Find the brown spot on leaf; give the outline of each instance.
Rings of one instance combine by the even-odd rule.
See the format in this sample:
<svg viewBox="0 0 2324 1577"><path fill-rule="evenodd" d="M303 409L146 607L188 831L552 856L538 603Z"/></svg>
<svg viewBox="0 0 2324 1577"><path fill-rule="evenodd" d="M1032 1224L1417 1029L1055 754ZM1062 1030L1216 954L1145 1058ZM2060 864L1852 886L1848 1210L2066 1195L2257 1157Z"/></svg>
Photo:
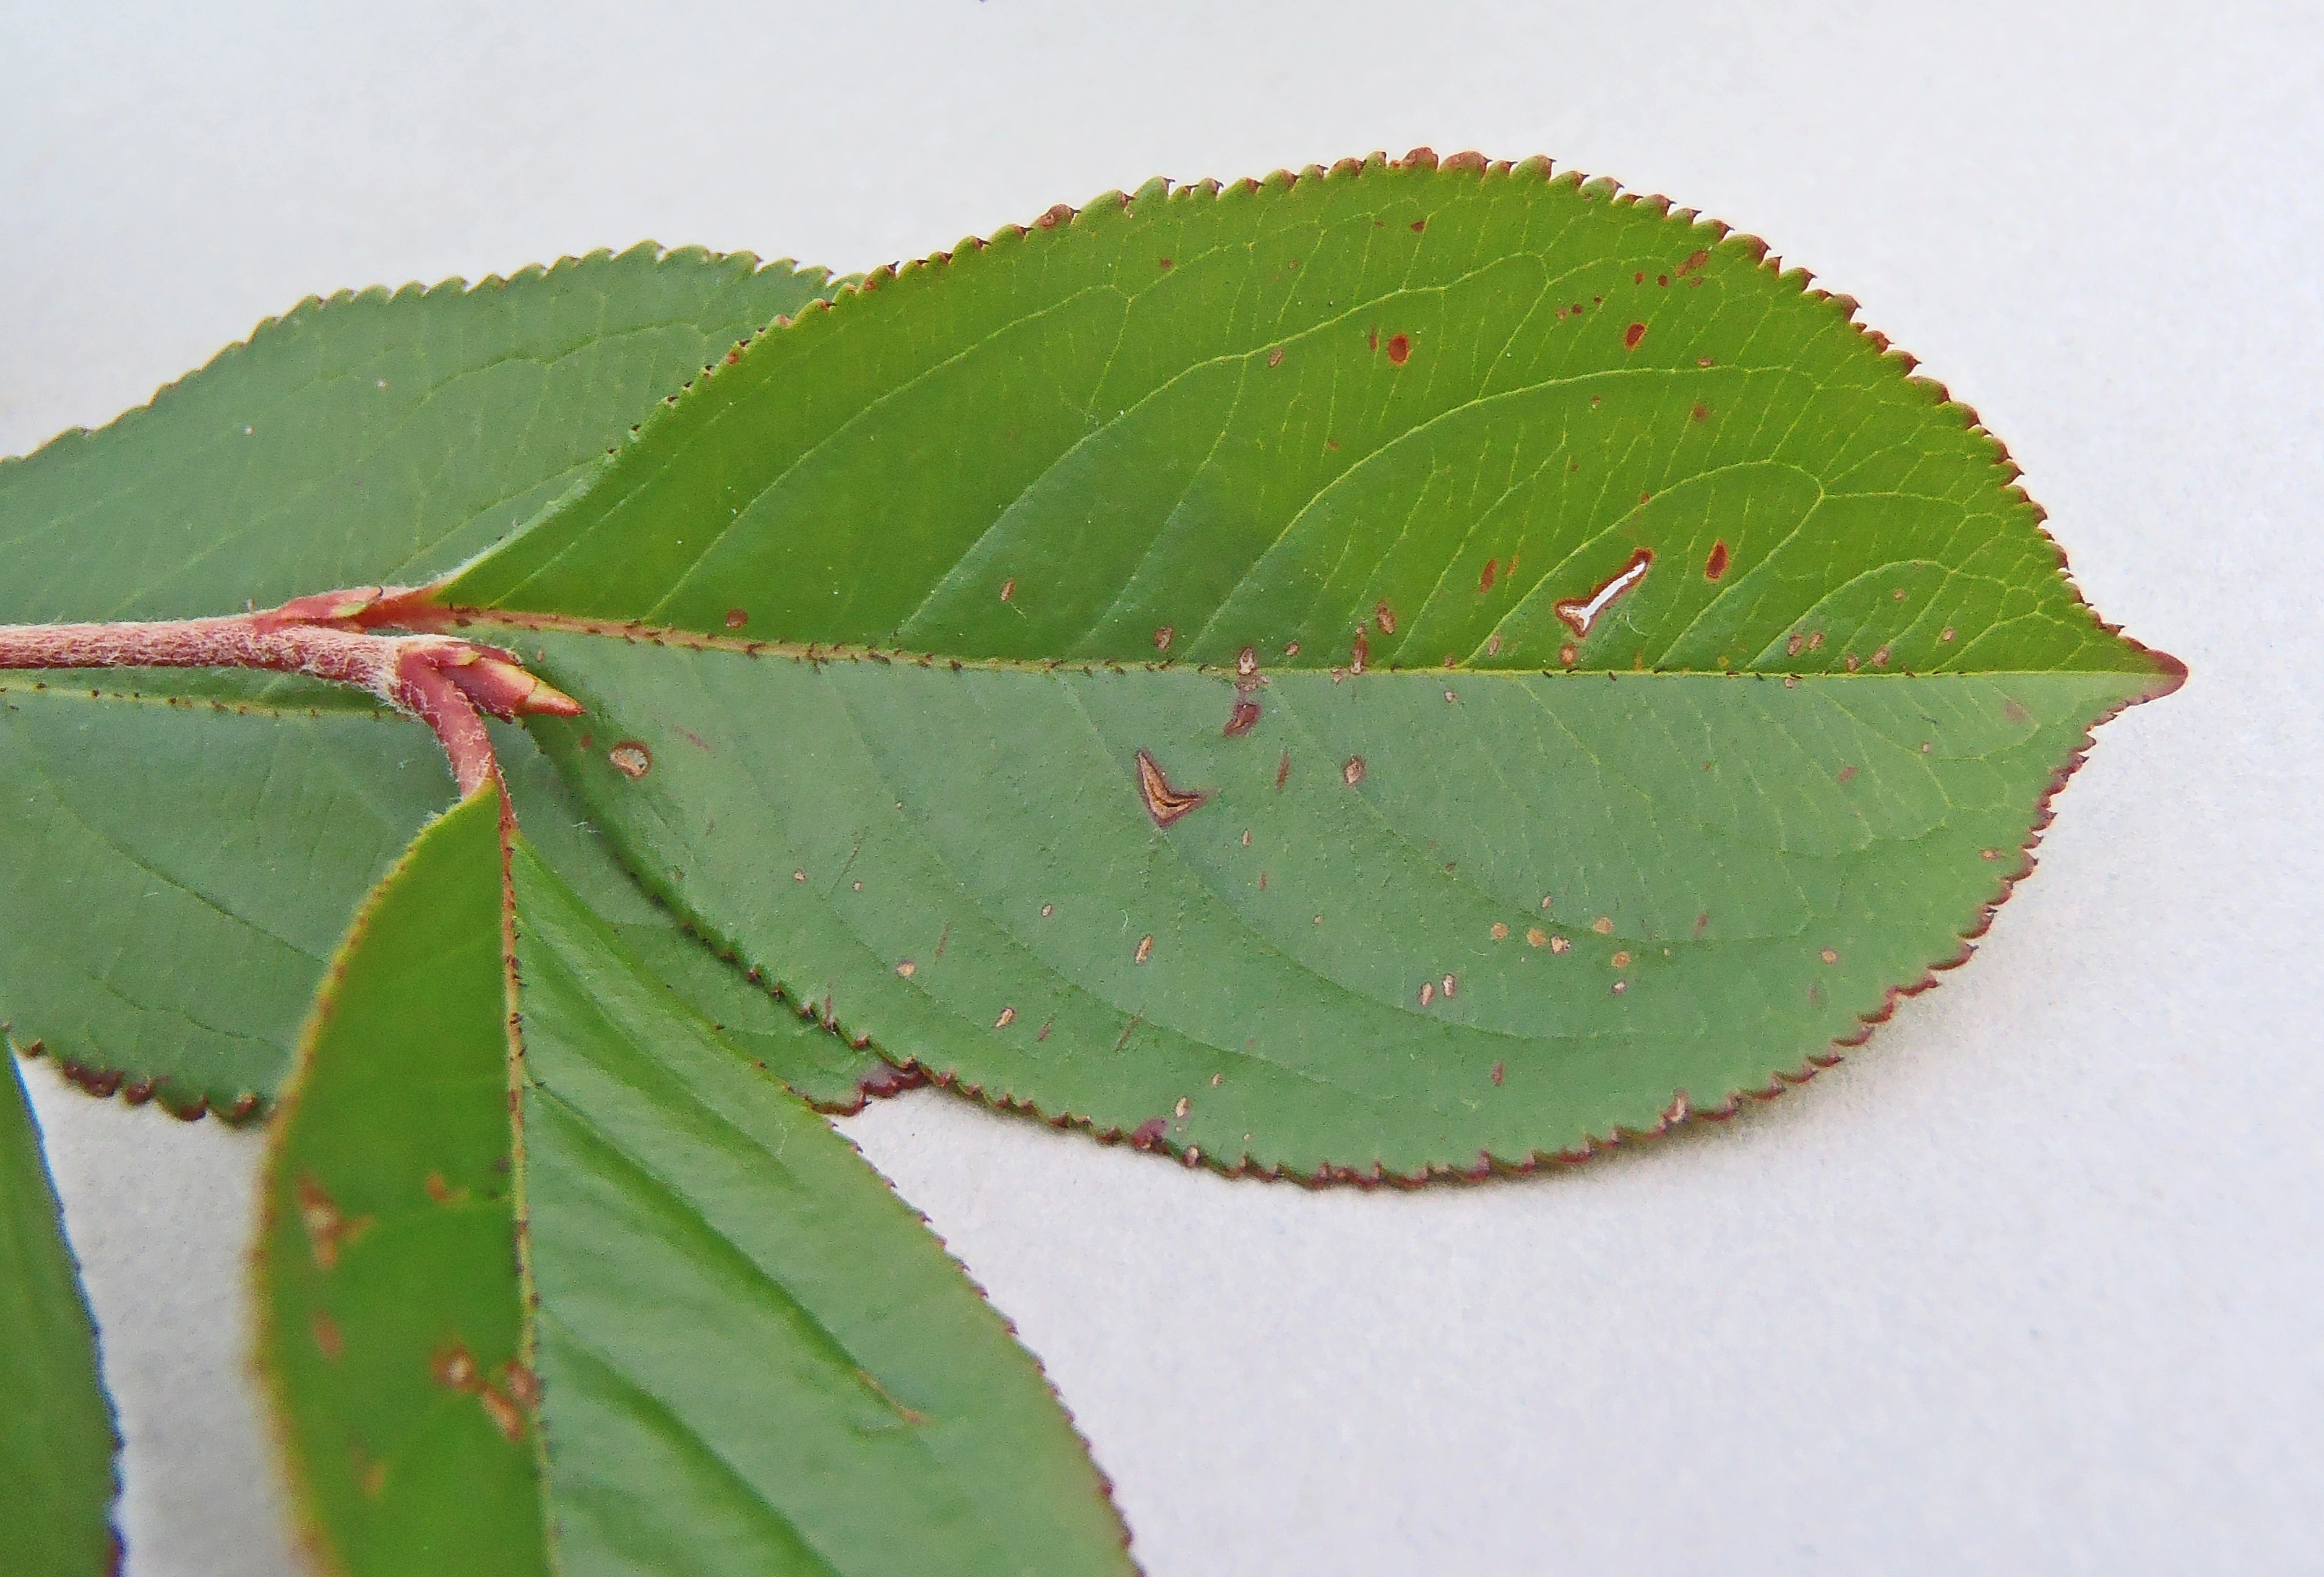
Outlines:
<svg viewBox="0 0 2324 1577"><path fill-rule="evenodd" d="M1715 582L1720 579L1728 567L1729 560L1729 550L1723 540L1716 540L1706 561L1703 573L1707 580Z"/></svg>
<svg viewBox="0 0 2324 1577"><path fill-rule="evenodd" d="M1710 918L1707 911L1699 914L1692 929L1692 936L1699 940L1705 933L1710 922Z"/></svg>
<svg viewBox="0 0 2324 1577"><path fill-rule="evenodd" d="M522 1414L512 1401L487 1384L478 1391L478 1399L484 1411L505 1438L512 1444L521 1441L523 1430Z"/></svg>
<svg viewBox="0 0 2324 1577"><path fill-rule="evenodd" d="M1170 786L1162 770L1150 754L1141 748L1135 753L1140 797L1157 827L1167 827L1207 802L1208 791L1178 791Z"/></svg>
<svg viewBox="0 0 2324 1577"><path fill-rule="evenodd" d="M1570 950L1572 944L1568 937L1561 935L1551 937L1549 945L1552 953L1561 954Z"/></svg>
<svg viewBox="0 0 2324 1577"><path fill-rule="evenodd" d="M1785 649L1787 656L1798 656L1804 644L1804 636L1798 632L1794 632L1786 641Z"/></svg>
<svg viewBox="0 0 2324 1577"><path fill-rule="evenodd" d="M1391 337L1387 343L1386 349L1387 357L1392 365L1400 366L1406 363L1410 354L1410 340L1406 335L1399 333Z"/></svg>
<svg viewBox="0 0 2324 1577"><path fill-rule="evenodd" d="M438 1204L450 1204L466 1199L466 1189L456 1190L450 1187L439 1173L431 1170L424 1180L424 1187L430 1198Z"/></svg>
<svg viewBox="0 0 2324 1577"><path fill-rule="evenodd" d="M1569 642L1560 647L1558 657L1562 665L1571 668L1578 661L1578 649Z"/></svg>
<svg viewBox="0 0 2324 1577"><path fill-rule="evenodd" d="M1167 652L1176 632L1173 626L1165 625L1156 629L1153 639L1156 650L1162 652Z"/></svg>
<svg viewBox="0 0 2324 1577"><path fill-rule="evenodd" d="M1591 923L1591 930L1601 936L1607 936L1611 934L1614 928L1614 925L1609 917L1601 915Z"/></svg>
<svg viewBox="0 0 2324 1577"><path fill-rule="evenodd" d="M540 1398L540 1389L537 1378L524 1363L512 1360L504 1367L503 1377L506 1392L518 1406L528 1410L538 1407Z"/></svg>
<svg viewBox="0 0 2324 1577"><path fill-rule="evenodd" d="M1434 993L1434 985L1433 982L1425 982L1419 990L1418 1000L1420 1007L1426 1008L1432 1002Z"/></svg>
<svg viewBox="0 0 2324 1577"><path fill-rule="evenodd" d="M1180 1120L1186 1118L1190 1110L1190 1100L1186 1097L1181 1096L1175 1104L1174 1111L1175 1117Z"/></svg>
<svg viewBox="0 0 2324 1577"><path fill-rule="evenodd" d="M1642 341L1646 332L1646 326L1642 322L1631 322L1624 331L1623 341L1625 348L1628 350L1635 350Z"/></svg>
<svg viewBox="0 0 2324 1577"><path fill-rule="evenodd" d="M1489 593L1495 582L1498 570L1498 562L1496 558L1489 558L1480 574L1478 589L1480 595Z"/></svg>
<svg viewBox="0 0 2324 1577"><path fill-rule="evenodd" d="M1005 603L1012 599L1015 582L1012 576L1005 580L1000 593L1000 599Z"/></svg>
<svg viewBox="0 0 2324 1577"><path fill-rule="evenodd" d="M1238 678L1248 678L1255 675L1257 670L1256 647L1247 645L1239 652L1236 665Z"/></svg>
<svg viewBox="0 0 2324 1577"><path fill-rule="evenodd" d="M1416 234L1425 232L1426 223L1425 218L1413 221L1410 226L1410 229Z"/></svg>
<svg viewBox="0 0 2324 1577"><path fill-rule="evenodd" d="M1384 600L1376 604L1374 621L1379 630L1385 634L1394 634L1397 625L1396 614L1391 605Z"/></svg>
<svg viewBox="0 0 2324 1577"><path fill-rule="evenodd" d="M1622 969L1628 967L1632 961L1632 954L1627 950L1616 951L1609 961L1614 968Z"/></svg>
<svg viewBox="0 0 2324 1577"><path fill-rule="evenodd" d="M1159 268L1165 271L1169 270L1175 266L1175 261L1170 258L1165 257L1157 260Z"/></svg>
<svg viewBox="0 0 2324 1577"><path fill-rule="evenodd" d="M1134 962L1141 965L1150 958L1156 939L1150 934L1142 937L1134 952Z"/></svg>
<svg viewBox="0 0 2324 1577"><path fill-rule="evenodd" d="M1820 649L1824 642L1824 632L1818 631L1811 633L1808 642L1808 650L1812 650Z"/></svg>
<svg viewBox="0 0 2324 1577"><path fill-rule="evenodd" d="M1950 642L1955 640L1956 632L1954 629L1949 626L1943 629L1941 633L1941 641Z"/></svg>
<svg viewBox="0 0 2324 1577"><path fill-rule="evenodd" d="M1845 785L1857 775L1858 768L1851 764L1843 768L1837 776L1836 782L1840 785Z"/></svg>
<svg viewBox="0 0 2324 1577"><path fill-rule="evenodd" d="M642 742L626 739L613 746L607 753L608 761L615 770L632 780L641 779L650 770L652 761L650 751Z"/></svg>
<svg viewBox="0 0 2324 1577"><path fill-rule="evenodd" d="M2031 714L2015 697L2005 697L2002 711L2006 720L2013 724L2023 725L2032 721Z"/></svg>
<svg viewBox="0 0 2324 1577"><path fill-rule="evenodd" d="M327 1360L336 1362L344 1353L344 1341L339 1327L327 1313L317 1311L311 1317L310 1329L318 1349Z"/></svg>
<svg viewBox="0 0 2324 1577"><path fill-rule="evenodd" d="M1442 978L1441 984L1443 994L1448 1000L1456 994L1457 978L1453 973L1447 973Z"/></svg>
<svg viewBox="0 0 2324 1577"><path fill-rule="evenodd" d="M447 1389L463 1392L475 1389L481 1381L475 1360L464 1346L456 1345L450 1349L438 1354L431 1363L431 1372L437 1383Z"/></svg>
<svg viewBox="0 0 2324 1577"><path fill-rule="evenodd" d="M895 967L895 973L900 977L907 979L913 978L917 972L916 962L908 958L899 962Z"/></svg>
<svg viewBox="0 0 2324 1577"><path fill-rule="evenodd" d="M1692 407L1691 417L1693 421L1700 422L1706 420L1710 413L1710 409L1705 403L1698 402Z"/></svg>
<svg viewBox="0 0 2324 1577"><path fill-rule="evenodd" d="M1676 276L1683 277L1703 267L1709 261L1710 254L1707 249L1698 249L1677 267Z"/></svg>
<svg viewBox="0 0 2324 1577"><path fill-rule="evenodd" d="M1165 1119L1157 1116L1148 1119L1134 1130L1130 1142L1135 1147L1141 1149L1151 1148L1161 1141L1166 1132L1167 1125Z"/></svg>
<svg viewBox="0 0 2324 1577"><path fill-rule="evenodd" d="M295 1185L300 1220L308 1234L313 1257L319 1269L327 1271L336 1268L342 1249L353 1245L374 1222L369 1215L347 1220L329 1195L311 1176L301 1176Z"/></svg>
<svg viewBox="0 0 2324 1577"><path fill-rule="evenodd" d="M1275 779L1276 788L1279 791L1285 788L1291 771L1291 760L1286 750L1280 755Z"/></svg>
<svg viewBox="0 0 2324 1577"><path fill-rule="evenodd" d="M1544 931L1537 927L1529 927L1525 934L1526 939L1529 945L1538 948L1549 943L1550 938Z"/></svg>
<svg viewBox="0 0 2324 1577"><path fill-rule="evenodd" d="M1509 928L1505 923L1496 922L1490 927L1490 936L1495 941L1507 939L1510 933Z"/></svg>
<svg viewBox="0 0 2324 1577"><path fill-rule="evenodd" d="M1835 949L1826 948L1821 951L1820 955L1823 963L1828 965L1836 964L1840 957Z"/></svg>
<svg viewBox="0 0 2324 1577"><path fill-rule="evenodd" d="M1353 674L1360 675L1364 672L1369 657L1369 643L1365 632L1359 628L1353 638L1351 670Z"/></svg>
<svg viewBox="0 0 2324 1577"><path fill-rule="evenodd" d="M730 630L742 628L748 622L747 611L740 607L728 609L724 619L724 626Z"/></svg>
<svg viewBox="0 0 2324 1577"><path fill-rule="evenodd" d="M996 1019L993 1027L996 1030L1006 1028L1013 1022L1016 1017L1013 1006L1005 1006Z"/></svg>
<svg viewBox="0 0 2324 1577"><path fill-rule="evenodd" d="M1222 727L1222 733L1228 737L1240 737L1249 733L1259 720L1260 709L1256 702L1246 697L1240 699L1235 703L1229 720Z"/></svg>
<svg viewBox="0 0 2324 1577"><path fill-rule="evenodd" d="M1343 779L1350 788L1360 786L1364 780L1367 771L1366 762L1361 756L1352 756L1343 764Z"/></svg>
<svg viewBox="0 0 2324 1577"><path fill-rule="evenodd" d="M1267 359L1267 364L1270 368L1279 365L1283 360L1286 353L1284 347L1277 346L1271 350Z"/></svg>

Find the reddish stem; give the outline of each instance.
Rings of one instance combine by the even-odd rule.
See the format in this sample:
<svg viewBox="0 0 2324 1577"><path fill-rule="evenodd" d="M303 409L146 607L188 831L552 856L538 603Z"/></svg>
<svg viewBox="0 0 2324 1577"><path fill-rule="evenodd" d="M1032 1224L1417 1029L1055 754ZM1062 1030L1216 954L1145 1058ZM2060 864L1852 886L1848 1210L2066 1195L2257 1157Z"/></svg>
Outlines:
<svg viewBox="0 0 2324 1577"><path fill-rule="evenodd" d="M367 589L300 598L267 612L193 620L0 626L0 669L80 669L127 667L226 668L293 673L363 688L428 724L441 743L464 796L500 774L479 708L507 719L528 714L579 715L578 704L527 672L511 651L439 634L382 634L369 627L378 622L421 622L418 593L392 588Z"/></svg>

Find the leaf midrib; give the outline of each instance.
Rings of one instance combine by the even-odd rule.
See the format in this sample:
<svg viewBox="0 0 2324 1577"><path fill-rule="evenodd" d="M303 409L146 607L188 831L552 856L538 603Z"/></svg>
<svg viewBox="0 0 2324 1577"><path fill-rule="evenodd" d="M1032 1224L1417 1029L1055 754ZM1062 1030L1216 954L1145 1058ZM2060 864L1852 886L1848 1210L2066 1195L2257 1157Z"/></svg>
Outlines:
<svg viewBox="0 0 2324 1577"><path fill-rule="evenodd" d="M469 605L445 605L441 611L457 628L477 626L590 636L685 650L819 664L846 660L1041 675L1067 671L1091 675L1098 671L1190 674L1243 682L1237 669L1224 665L1087 658L1026 659L969 657L869 645L722 637L671 626ZM1349 683L1389 677L1411 678L1440 675L1487 678L1741 678L1830 681L2042 678L2077 676L2163 678L2155 668L2060 666L2048 668L1912 669L1864 668L1820 672L1737 667L1727 669L1478 667L1468 664L1414 666L1371 665L1360 674L1346 667L1293 662L1259 665L1250 678L1261 679L1277 675L1340 676Z"/></svg>

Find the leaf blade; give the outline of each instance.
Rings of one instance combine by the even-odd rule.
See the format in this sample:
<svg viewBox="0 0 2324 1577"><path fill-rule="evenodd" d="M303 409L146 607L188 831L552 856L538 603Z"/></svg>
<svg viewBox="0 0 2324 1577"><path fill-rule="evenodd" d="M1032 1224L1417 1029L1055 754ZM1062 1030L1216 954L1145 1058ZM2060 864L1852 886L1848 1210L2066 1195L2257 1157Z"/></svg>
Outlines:
<svg viewBox="0 0 2324 1577"><path fill-rule="evenodd" d="M311 298L102 430L68 432L29 456L0 462L0 540L14 569L0 594L0 622L182 617L235 612L338 586L423 582L479 550L569 489L647 410L730 346L825 289L820 272L758 266L756 258L640 246L483 281Z"/></svg>
<svg viewBox="0 0 2324 1577"><path fill-rule="evenodd" d="M120 1444L113 1410L100 1375L95 1327L69 1246L20 1071L11 1057L5 1088L0 1091L0 1326L8 1335L0 1344L0 1524L7 1526L10 1570L25 1577L91 1577L117 1569L121 1546L109 1520L118 1489L115 1462Z"/></svg>
<svg viewBox="0 0 2324 1577"><path fill-rule="evenodd" d="M632 780L558 724L540 737L649 889L856 1033L993 1101L1228 1166L1313 1176L1519 1166L1662 1126L1671 1110L1732 1110L1734 1097L1806 1073L1963 950L2024 863L2019 852L2063 761L2145 681L2110 674L1900 679L1476 675L1395 675L1335 686L1326 675L1277 675L1250 734L1222 733L1235 691L1220 677L801 662L542 635L558 683L651 749L653 770ZM1140 794L1140 751L1205 802L1159 827Z"/></svg>
<svg viewBox="0 0 2324 1577"><path fill-rule="evenodd" d="M918 1222L842 1140L778 1084L756 1074L621 950L614 933L523 843L511 852L513 954L504 954L496 797L487 789L430 826L368 908L318 1010L270 1165L263 1349L317 1539L351 1572L550 1570L1109 1572L1127 1570L1122 1535L1099 1479L1032 1362ZM512 1018L499 993L505 980L522 981ZM511 1023L524 1038L511 1094Z"/></svg>

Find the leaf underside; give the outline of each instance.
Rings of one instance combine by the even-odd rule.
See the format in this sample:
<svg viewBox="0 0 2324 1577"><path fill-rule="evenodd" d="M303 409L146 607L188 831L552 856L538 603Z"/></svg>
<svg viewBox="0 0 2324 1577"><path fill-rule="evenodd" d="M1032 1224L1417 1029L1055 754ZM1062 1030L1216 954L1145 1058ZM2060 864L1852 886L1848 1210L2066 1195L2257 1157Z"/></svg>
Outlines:
<svg viewBox="0 0 2324 1577"><path fill-rule="evenodd" d="M521 1055L512 1108L496 800L488 789L428 828L361 918L322 1001L289 1097L268 1183L262 1348L315 1542L350 1573L683 1571L693 1572L1078 1572L1126 1571L1122 1531L1068 1423L1032 1363L940 1248L846 1143L786 1091L745 1069L523 842L511 853Z"/></svg>
<svg viewBox="0 0 2324 1577"><path fill-rule="evenodd" d="M95 1331L15 1060L7 1057L6 1078L0 1081L0 1526L10 1577L92 1577L115 1569L119 1547L108 1517L117 1491L115 1462L119 1442L98 1370Z"/></svg>
<svg viewBox="0 0 2324 1577"><path fill-rule="evenodd" d="M638 247L486 281L310 300L102 431L68 433L25 459L0 461L0 539L11 567L0 589L0 622L217 614L339 586L425 580L512 530L572 488L633 424L736 343L828 289L824 274L732 255ZM16 900L0 914L0 1022L17 1048L44 1050L91 1089L156 1101L179 1114L252 1115L274 1092L330 952L356 905L452 788L427 730L350 691L261 675L142 671L86 676L0 676L0 837ZM886 1065L808 1028L690 942L612 866L520 734L502 746L522 801L545 800L542 834L575 882L753 1056L825 1105L851 1106Z"/></svg>
<svg viewBox="0 0 2324 1577"><path fill-rule="evenodd" d="M1803 1077L1980 931L2095 723L2177 682L2177 665L2115 635L2078 598L1998 443L1830 298L1725 227L1531 165L1458 168L1419 158L1232 188L1146 189L847 289L699 383L570 499L440 592L481 632L503 631L589 714L534 730L638 877L703 933L883 1055L996 1100L1231 1167L1406 1178L1571 1154Z"/></svg>

